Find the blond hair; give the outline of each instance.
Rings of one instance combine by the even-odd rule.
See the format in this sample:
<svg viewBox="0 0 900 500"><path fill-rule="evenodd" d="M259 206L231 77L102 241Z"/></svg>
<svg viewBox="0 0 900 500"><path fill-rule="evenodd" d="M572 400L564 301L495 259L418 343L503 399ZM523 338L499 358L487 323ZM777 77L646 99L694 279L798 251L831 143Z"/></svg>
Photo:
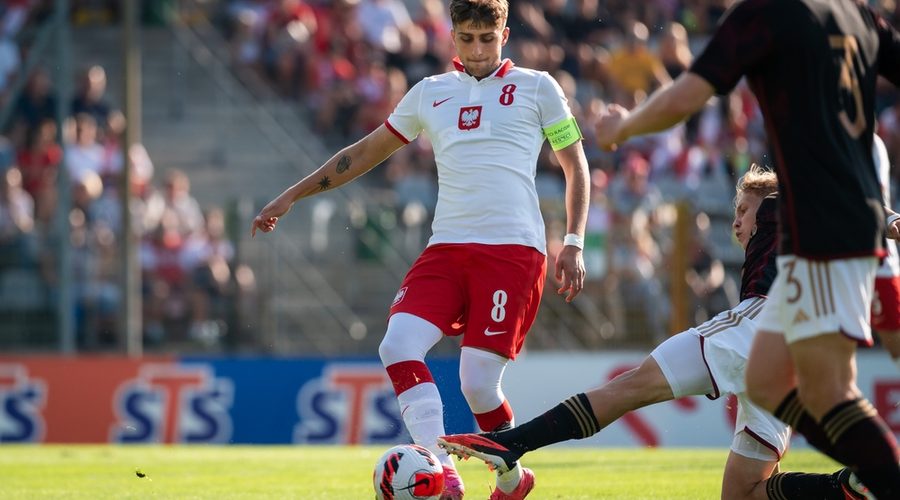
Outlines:
<svg viewBox="0 0 900 500"><path fill-rule="evenodd" d="M736 194L733 203L736 208L741 195L746 192L764 198L778 191L778 182L776 174L770 168L753 163L750 168L739 180L736 186Z"/></svg>

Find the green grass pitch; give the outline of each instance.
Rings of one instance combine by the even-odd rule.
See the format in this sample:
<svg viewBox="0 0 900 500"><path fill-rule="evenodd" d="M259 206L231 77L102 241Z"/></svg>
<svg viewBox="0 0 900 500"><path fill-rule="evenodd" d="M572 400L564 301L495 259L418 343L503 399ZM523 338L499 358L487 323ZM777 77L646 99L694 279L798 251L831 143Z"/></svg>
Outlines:
<svg viewBox="0 0 900 500"><path fill-rule="evenodd" d="M380 455L388 447L288 446L227 446L1 445L0 450L0 498L7 500L64 499L144 499L365 500L373 499L372 470ZM522 462L536 472L536 487L528 500L572 499L687 500L718 499L727 449L625 449L552 447L529 454ZM487 499L493 476L481 462L470 460L457 463L467 489L467 500ZM815 472L831 472L839 468L833 461L814 451L797 449L790 452L783 462L782 469Z"/></svg>

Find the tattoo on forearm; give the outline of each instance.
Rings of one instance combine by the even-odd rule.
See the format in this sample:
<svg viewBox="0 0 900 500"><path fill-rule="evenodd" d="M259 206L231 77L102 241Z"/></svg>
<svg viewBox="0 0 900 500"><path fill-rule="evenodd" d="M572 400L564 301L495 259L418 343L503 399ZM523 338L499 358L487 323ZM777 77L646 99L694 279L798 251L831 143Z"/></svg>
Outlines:
<svg viewBox="0 0 900 500"><path fill-rule="evenodd" d="M345 155L339 160L337 164L336 171L339 175L345 172L350 169L349 168L352 162L352 160L349 156Z"/></svg>
<svg viewBox="0 0 900 500"><path fill-rule="evenodd" d="M331 180L326 176L324 176L318 183L319 189L320 191L324 191L330 188L331 186Z"/></svg>

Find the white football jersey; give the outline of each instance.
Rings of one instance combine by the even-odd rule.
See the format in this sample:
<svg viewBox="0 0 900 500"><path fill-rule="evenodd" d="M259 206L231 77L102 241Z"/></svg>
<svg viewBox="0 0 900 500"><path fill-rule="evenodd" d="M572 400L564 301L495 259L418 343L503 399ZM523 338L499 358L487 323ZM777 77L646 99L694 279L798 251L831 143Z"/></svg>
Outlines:
<svg viewBox="0 0 900 500"><path fill-rule="evenodd" d="M878 175L883 194L885 206L891 207L890 172L891 167L889 157L885 145L878 135L874 135L873 152L876 171ZM876 277L885 277L900 276L900 256L898 256L898 248L895 240L891 239L887 239L887 245L888 255L881 264L876 273Z"/></svg>
<svg viewBox="0 0 900 500"><path fill-rule="evenodd" d="M495 73L479 81L467 74L457 60L455 71L426 78L410 89L384 124L407 144L424 130L432 144L437 165L439 189L432 235L428 244L451 243L516 244L533 247L546 254L545 230L535 187L536 162L545 136L543 129L569 119L572 115L560 86L548 73L516 67L506 58Z"/></svg>

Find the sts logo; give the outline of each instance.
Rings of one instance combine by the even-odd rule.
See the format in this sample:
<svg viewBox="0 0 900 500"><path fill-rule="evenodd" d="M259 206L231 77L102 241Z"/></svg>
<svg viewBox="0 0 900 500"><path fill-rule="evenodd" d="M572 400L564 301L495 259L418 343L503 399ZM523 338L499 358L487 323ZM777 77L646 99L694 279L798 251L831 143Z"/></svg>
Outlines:
<svg viewBox="0 0 900 500"><path fill-rule="evenodd" d="M6 364L0 363L0 443L38 443L43 441L46 427L42 414L42 410L46 401L47 391L45 383L40 379L30 380L25 366L18 364Z"/></svg>
<svg viewBox="0 0 900 500"><path fill-rule="evenodd" d="M299 444L383 444L409 441L390 380L381 364L331 364L325 366L321 377L310 380L304 384L298 392L297 405L300 423L295 424L293 442Z"/></svg>
<svg viewBox="0 0 900 500"><path fill-rule="evenodd" d="M225 378L216 378L208 365L147 364L142 366L137 379L126 381L118 388L114 401L118 422L110 428L110 441L116 443L226 443L231 439L233 430L231 417L228 411L232 407L234 391L232 380Z"/></svg>

